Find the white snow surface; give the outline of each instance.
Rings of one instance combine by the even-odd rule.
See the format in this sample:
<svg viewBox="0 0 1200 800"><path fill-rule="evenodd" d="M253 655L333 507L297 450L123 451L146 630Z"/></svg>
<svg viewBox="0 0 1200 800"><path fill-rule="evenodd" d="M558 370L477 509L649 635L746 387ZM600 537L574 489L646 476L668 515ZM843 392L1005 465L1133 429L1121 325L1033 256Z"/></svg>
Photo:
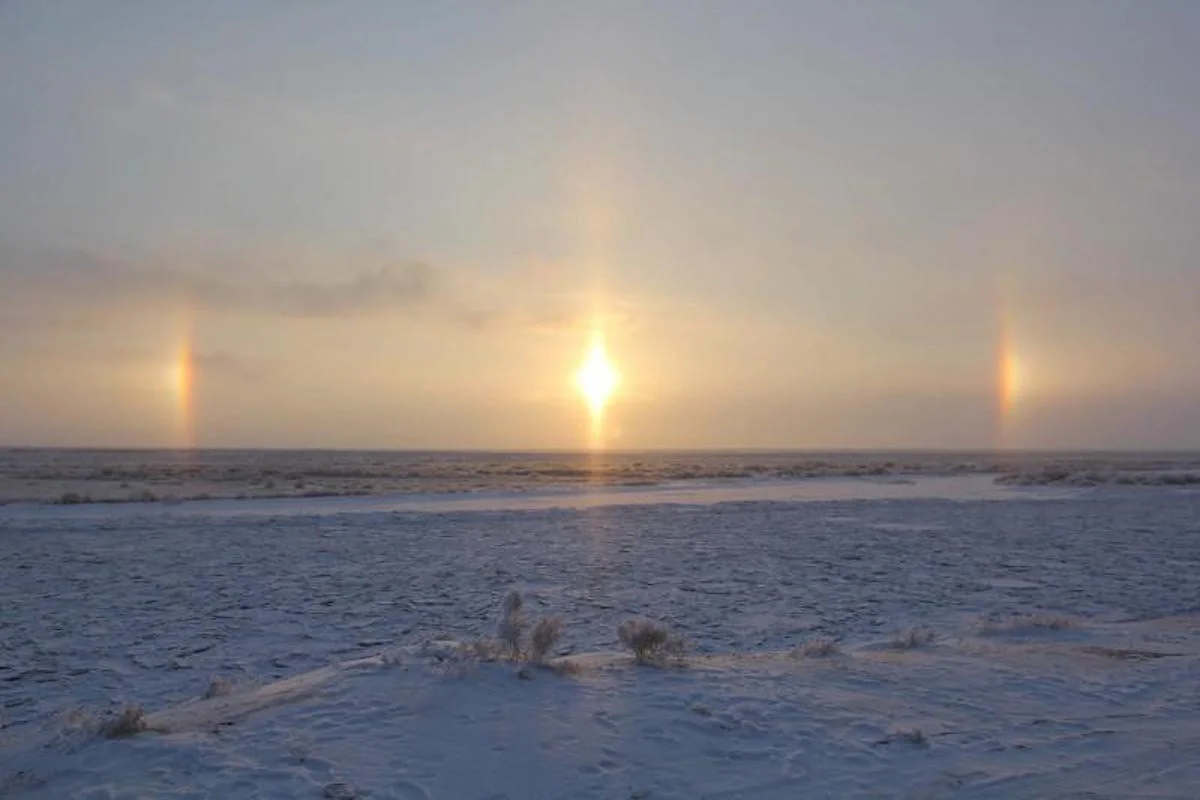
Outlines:
<svg viewBox="0 0 1200 800"><path fill-rule="evenodd" d="M886 451L805 452L801 451L511 453L475 452L191 450L73 450L0 448L0 504L174 503L183 500L348 497L468 493L515 493L560 488L647 487L696 482L797 480L831 478L902 478L985 474L1000 483L1022 486L1166 485L1177 486L1200 485L1200 453L1113 453Z"/></svg>
<svg viewBox="0 0 1200 800"><path fill-rule="evenodd" d="M479 494L0 508L0 797L404 798L1195 797L1200 775L1200 496L1194 489L1145 486L1055 490L1006 487L970 473L953 478L717 482ZM523 591L527 615L558 614L565 623L557 670L472 662L443 640L466 642L493 633L504 594ZM635 615L654 618L690 640L683 666L638 666L618 650L616 627ZM96 724L130 703L145 708L148 731L120 739L101 736ZM912 626L931 629L934 643L898 650L892 640ZM818 636L838 640L837 653L806 657L795 649ZM231 687L202 700L215 675Z"/></svg>

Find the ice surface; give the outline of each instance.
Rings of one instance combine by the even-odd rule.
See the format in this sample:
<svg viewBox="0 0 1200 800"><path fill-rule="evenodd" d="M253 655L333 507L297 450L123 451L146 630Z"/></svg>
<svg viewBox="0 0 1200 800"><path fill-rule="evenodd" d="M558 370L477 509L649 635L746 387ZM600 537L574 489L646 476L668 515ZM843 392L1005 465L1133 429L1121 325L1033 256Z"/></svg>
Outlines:
<svg viewBox="0 0 1200 800"><path fill-rule="evenodd" d="M553 798L562 797L1019 797L1067 795L1189 797L1200 778L1200 521L1200 493L1187 488L1109 487L1052 492L1005 487L968 471L942 492L937 478L812 481L733 479L652 487L550 488L459 497L377 497L107 506L7 506L0 514L0 796L60 798L125 796ZM529 615L560 614L567 628L559 652L582 664L576 675L537 670L524 681L505 663L451 670L427 653L426 642L491 635L504 594L523 590ZM693 643L686 669L636 668L618 650L616 627L634 615L658 619ZM129 704L142 705L153 731L122 739L100 738L88 722ZM915 625L933 629L935 642L904 651L885 646L897 633ZM816 659L791 654L815 636L838 639L840 653ZM231 694L198 700L218 674L236 687ZM771 494L779 487L822 486L820 496ZM614 502L577 501L598 493Z"/></svg>

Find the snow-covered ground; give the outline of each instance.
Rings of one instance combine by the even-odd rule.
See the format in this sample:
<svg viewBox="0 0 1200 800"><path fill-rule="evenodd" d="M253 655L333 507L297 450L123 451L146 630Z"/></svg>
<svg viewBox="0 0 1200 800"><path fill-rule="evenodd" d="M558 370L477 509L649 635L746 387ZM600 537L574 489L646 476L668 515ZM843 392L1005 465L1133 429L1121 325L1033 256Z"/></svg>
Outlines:
<svg viewBox="0 0 1200 800"><path fill-rule="evenodd" d="M421 496L94 506L8 506L0 518L0 797L365 797L520 798L615 797L1193 797L1200 782L1200 524L1200 492L1190 488L1126 487L1056 490L1005 487L967 470L959 478L807 481L789 495L775 478L633 489L581 487L457 497ZM558 651L576 670L533 669L521 680L510 663L462 663L427 643L491 635L506 592L523 591L530 615L559 614L567 627ZM618 652L616 626L635 615L659 619L692 643L684 666L638 667ZM131 703L173 732L105 739L96 724ZM930 628L935 641L908 650L890 646L898 632ZM818 636L838 640L837 653L811 657L795 649ZM197 704L216 675L232 683L233 693Z"/></svg>
<svg viewBox="0 0 1200 800"><path fill-rule="evenodd" d="M1164 485L1200 485L1200 453L1110 453L886 451L802 452L577 452L541 453L231 450L73 450L0 448L0 504L172 503L180 500L350 497L458 493L514 493L555 489L664 486L672 484L848 478L910 478L936 476L986 475L1000 483L1023 486Z"/></svg>

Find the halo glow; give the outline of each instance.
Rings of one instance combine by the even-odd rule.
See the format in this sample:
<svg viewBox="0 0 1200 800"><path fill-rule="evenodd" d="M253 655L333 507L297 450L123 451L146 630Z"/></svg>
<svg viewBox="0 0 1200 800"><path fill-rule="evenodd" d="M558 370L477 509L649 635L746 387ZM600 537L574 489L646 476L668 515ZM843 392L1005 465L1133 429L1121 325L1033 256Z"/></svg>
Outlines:
<svg viewBox="0 0 1200 800"><path fill-rule="evenodd" d="M588 355L576 374L576 383L588 406L595 424L603 415L604 409L615 392L620 382L620 375L609 360L603 337L598 334L593 337Z"/></svg>

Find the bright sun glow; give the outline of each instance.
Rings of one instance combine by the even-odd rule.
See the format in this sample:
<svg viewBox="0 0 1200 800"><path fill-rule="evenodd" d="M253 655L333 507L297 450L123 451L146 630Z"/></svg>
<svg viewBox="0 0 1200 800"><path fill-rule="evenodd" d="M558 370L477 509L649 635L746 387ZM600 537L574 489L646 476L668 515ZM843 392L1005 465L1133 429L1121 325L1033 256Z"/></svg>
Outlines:
<svg viewBox="0 0 1200 800"><path fill-rule="evenodd" d="M615 391L620 381L619 375L609 360L603 338L597 334L592 341L588 356L576 374L577 384L585 399L594 418L600 418L606 405Z"/></svg>

